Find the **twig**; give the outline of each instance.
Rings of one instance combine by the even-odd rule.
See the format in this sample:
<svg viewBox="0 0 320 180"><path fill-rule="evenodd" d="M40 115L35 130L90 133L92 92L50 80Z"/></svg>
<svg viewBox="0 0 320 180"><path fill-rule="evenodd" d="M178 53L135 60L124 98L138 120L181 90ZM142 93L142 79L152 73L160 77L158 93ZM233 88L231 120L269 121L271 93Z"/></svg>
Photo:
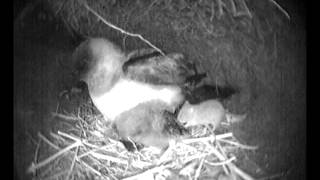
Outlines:
<svg viewBox="0 0 320 180"><path fill-rule="evenodd" d="M79 121L80 119L80 123L81 122L87 126L90 126L87 121L85 121L79 114L77 117Z"/></svg>
<svg viewBox="0 0 320 180"><path fill-rule="evenodd" d="M82 154L77 157L80 159L92 153L93 152L100 150L110 145L104 145L106 146L102 146L98 148L93 149Z"/></svg>
<svg viewBox="0 0 320 180"><path fill-rule="evenodd" d="M115 140L111 138L109 138L107 139L111 142L109 143L112 143L117 146L120 146L124 148L124 145L119 141Z"/></svg>
<svg viewBox="0 0 320 180"><path fill-rule="evenodd" d="M210 21L211 23L213 19L215 14L214 5L214 1L212 1L211 8L211 14Z"/></svg>
<svg viewBox="0 0 320 180"><path fill-rule="evenodd" d="M93 172L99 176L103 176L102 175L99 171L96 170L92 167L83 161L79 159L77 161L81 162L81 163Z"/></svg>
<svg viewBox="0 0 320 180"><path fill-rule="evenodd" d="M223 12L223 7L226 7L226 5L223 1L222 3L222 0L217 0L218 9L219 15L218 13L218 18L219 20L224 13Z"/></svg>
<svg viewBox="0 0 320 180"><path fill-rule="evenodd" d="M121 159L106 155L94 152L91 152L90 154L95 157L99 159L110 161L117 163L126 165L127 163L127 161Z"/></svg>
<svg viewBox="0 0 320 180"><path fill-rule="evenodd" d="M226 160L227 158L227 156L224 150L221 146L219 142L220 141L216 142L216 144L221 153L225 158ZM222 164L224 165L222 165L223 169L228 176L230 174L229 169L225 166L227 165Z"/></svg>
<svg viewBox="0 0 320 180"><path fill-rule="evenodd" d="M81 157L79 155L76 159L76 161L80 162L81 163L87 168L91 171L99 176L102 176L102 174L83 161L79 158ZM41 138L41 139L52 147L56 149L56 150L60 150L62 148L60 148L54 144L52 143L45 137L40 133L38 133L39 138ZM51 177L46 178L49 179L54 179L59 176L64 175L62 174L68 173L68 170L67 170L65 171L64 171ZM56 134L51 134L54 135ZM82 156L84 155L83 153ZM71 153L73 153L72 151Z"/></svg>
<svg viewBox="0 0 320 180"><path fill-rule="evenodd" d="M46 165L57 158L58 157L72 149L78 146L82 145L82 143L78 141L73 144L65 148L53 155L48 158L37 164L32 163L30 167L28 168L27 172L30 173L35 171L35 170L40 168Z"/></svg>
<svg viewBox="0 0 320 180"><path fill-rule="evenodd" d="M195 174L195 178L193 179L197 180L199 178L201 170L202 169L205 157L204 156L201 160L201 161L197 169Z"/></svg>
<svg viewBox="0 0 320 180"><path fill-rule="evenodd" d="M273 4L283 13L284 13L284 14L290 21L290 17L288 13L274 0L268 0Z"/></svg>
<svg viewBox="0 0 320 180"><path fill-rule="evenodd" d="M52 132L50 132L50 135L58 141L66 142L64 141L66 140L62 137Z"/></svg>
<svg viewBox="0 0 320 180"><path fill-rule="evenodd" d="M81 142L82 145L90 146L89 147L98 149L100 146L94 145L84 140L83 142L82 140L78 138L65 133L60 131L58 131L58 134L62 136L66 137L75 141L77 141Z"/></svg>
<svg viewBox="0 0 320 180"><path fill-rule="evenodd" d="M287 172L283 172L281 173L275 174L270 176L264 177L257 179L258 180L269 180L281 177L285 176L285 173Z"/></svg>
<svg viewBox="0 0 320 180"><path fill-rule="evenodd" d="M188 144L196 142L201 142L214 140L218 140L230 137L233 137L233 134L231 133L225 133L227 134L213 135L206 137L197 138L183 139L182 142Z"/></svg>
<svg viewBox="0 0 320 180"><path fill-rule="evenodd" d="M82 123L82 122L87 125L89 124L81 118L80 115L80 107L79 107L77 113L77 117L80 119L80 123L79 123L81 130L80 134L84 133L83 134L84 138L87 138L87 134Z"/></svg>
<svg viewBox="0 0 320 180"><path fill-rule="evenodd" d="M240 143L231 141L230 140L220 139L218 141L226 143L237 146L243 149L254 150L258 149L258 146L254 146L244 145Z"/></svg>
<svg viewBox="0 0 320 180"><path fill-rule="evenodd" d="M37 144L36 151L35 149L34 161L32 162L37 163L38 159L38 154L40 146L41 140L42 139L39 139ZM34 173L34 177L35 177L37 172L35 170Z"/></svg>
<svg viewBox="0 0 320 180"><path fill-rule="evenodd" d="M218 162L210 162L206 160L205 162L210 165L215 166L220 166L225 165L232 162L232 161L236 160L236 157L232 157L224 161Z"/></svg>
<svg viewBox="0 0 320 180"><path fill-rule="evenodd" d="M189 174L190 178L188 179L191 179L191 173L192 175L194 171L197 164L197 161L187 161L184 166L179 172L179 175L188 176Z"/></svg>
<svg viewBox="0 0 320 180"><path fill-rule="evenodd" d="M74 154L74 158L73 158L71 166L65 179L68 180L69 180L69 178L71 174L75 164L76 159L78 159L77 156L79 150L79 146L77 146L76 152Z"/></svg>
<svg viewBox="0 0 320 180"><path fill-rule="evenodd" d="M211 150L210 152L216 156L220 161L225 161L227 158L223 152L223 154L219 152L216 148L212 147L208 142L205 142L210 149ZM224 170L226 174L228 174L228 170L225 165L222 165L223 169Z"/></svg>
<svg viewBox="0 0 320 180"><path fill-rule="evenodd" d="M247 15L248 15L250 19L252 19L252 15L248 7L247 6L246 2L245 1L241 1L237 3L242 4L244 10L242 11L237 12L235 2L233 0L229 2L231 2L231 8L233 12L234 16Z"/></svg>
<svg viewBox="0 0 320 180"><path fill-rule="evenodd" d="M56 113L58 113L60 106L60 102L57 103L55 114Z"/></svg>
<svg viewBox="0 0 320 180"><path fill-rule="evenodd" d="M159 52L164 56L165 56L165 53L150 42L144 38L139 34L133 33L128 32L114 25L107 21L95 11L90 7L86 4L83 5L92 13L96 16L104 23L110 27L121 32L122 33L133 37L137 37L146 43L153 48Z"/></svg>
<svg viewBox="0 0 320 180"><path fill-rule="evenodd" d="M58 14L67 1L68 0L64 0L56 11L55 14L56 16Z"/></svg>
<svg viewBox="0 0 320 180"><path fill-rule="evenodd" d="M38 137L40 138L45 142L52 147L57 150L61 150L60 149L57 145L54 144L50 141L44 136L39 132L38 133Z"/></svg>
<svg viewBox="0 0 320 180"><path fill-rule="evenodd" d="M245 180L251 180L255 179L253 178L249 175L237 167L231 162L226 165L228 166L230 166L228 167L234 170L234 172L235 172L241 177ZM221 153L216 150L217 149L212 148L212 152L220 159L218 160L225 161L226 161L226 159Z"/></svg>
<svg viewBox="0 0 320 180"><path fill-rule="evenodd" d="M34 163L37 163L38 157L39 148L40 148L41 139L39 139L37 145L34 157Z"/></svg>
<svg viewBox="0 0 320 180"><path fill-rule="evenodd" d="M56 117L61 118L67 120L77 121L80 119L78 117L74 117L65 115L60 113L53 112L50 114L54 117Z"/></svg>
<svg viewBox="0 0 320 180"><path fill-rule="evenodd" d="M143 161L139 160L141 161L134 161L131 163L131 167L132 166L136 168L143 169L147 167L149 167L153 165L154 165L154 163ZM129 167L129 163L127 163L128 165Z"/></svg>
<svg viewBox="0 0 320 180"><path fill-rule="evenodd" d="M161 164L162 163L167 159L164 158L168 157L169 153L175 148L175 142L174 141L170 141L169 143L169 147L167 149L161 156L159 159L159 162L158 160L157 165Z"/></svg>
<svg viewBox="0 0 320 180"><path fill-rule="evenodd" d="M190 156L186 158L186 162L189 162L196 159L200 159L205 157L211 154L209 153L202 153L204 154Z"/></svg>
<svg viewBox="0 0 320 180"><path fill-rule="evenodd" d="M207 141L216 140L216 138L214 135L212 136L197 138L183 139L182 142L186 144L188 144L196 142L202 142Z"/></svg>
<svg viewBox="0 0 320 180"><path fill-rule="evenodd" d="M66 173L68 173L68 170L64 170L64 171L59 172L55 174L53 174L53 175L46 178L44 179L47 180L52 179L56 179L60 176Z"/></svg>
<svg viewBox="0 0 320 180"><path fill-rule="evenodd" d="M233 171L239 175L239 176L245 180L252 180L256 179L252 177L251 176L240 169L232 163L229 163L228 166L233 169Z"/></svg>
<svg viewBox="0 0 320 180"><path fill-rule="evenodd" d="M154 173L159 172L166 168L167 167L163 165L161 166L152 168L141 173L127 178L122 179L125 180L130 180L141 179L145 179L143 178L138 178L141 177L145 177L149 175L149 174L153 174Z"/></svg>
<svg viewBox="0 0 320 180"><path fill-rule="evenodd" d="M101 146L97 146L90 143L86 141L82 141L83 144L92 148L99 148Z"/></svg>
<svg viewBox="0 0 320 180"><path fill-rule="evenodd" d="M138 153L140 156L141 154L142 153L138 152L138 149L134 141L129 137L127 138L129 142L130 140L130 142Z"/></svg>
<svg viewBox="0 0 320 180"><path fill-rule="evenodd" d="M228 133L216 135L216 139L218 140L223 139L230 137L233 137L233 133L231 132L229 133Z"/></svg>
<svg viewBox="0 0 320 180"><path fill-rule="evenodd" d="M150 3L150 4L143 13L143 14L137 17L132 21L134 21L139 18L145 16L148 12L149 14L149 12L154 4L158 2L161 3L157 0L154 0L154 1Z"/></svg>
<svg viewBox="0 0 320 180"><path fill-rule="evenodd" d="M59 131L58 132L59 136L60 135L68 138L75 141L76 142L81 142L81 140L77 138L63 132Z"/></svg>

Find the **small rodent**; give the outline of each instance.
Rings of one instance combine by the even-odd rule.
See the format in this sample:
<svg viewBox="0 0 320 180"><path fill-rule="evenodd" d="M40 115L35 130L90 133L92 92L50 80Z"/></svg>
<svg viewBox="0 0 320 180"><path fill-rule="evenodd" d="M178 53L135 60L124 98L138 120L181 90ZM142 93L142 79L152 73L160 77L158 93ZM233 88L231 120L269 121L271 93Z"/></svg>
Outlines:
<svg viewBox="0 0 320 180"><path fill-rule="evenodd" d="M246 117L246 114L242 115L238 115L234 114L228 112L219 101L215 100L208 100L202 102L198 104L190 104L187 100L184 104L180 110L178 114L178 121L183 124L187 127L201 125L207 125L212 124L215 129L220 125L221 121L225 120L228 122L238 122L242 120Z"/></svg>

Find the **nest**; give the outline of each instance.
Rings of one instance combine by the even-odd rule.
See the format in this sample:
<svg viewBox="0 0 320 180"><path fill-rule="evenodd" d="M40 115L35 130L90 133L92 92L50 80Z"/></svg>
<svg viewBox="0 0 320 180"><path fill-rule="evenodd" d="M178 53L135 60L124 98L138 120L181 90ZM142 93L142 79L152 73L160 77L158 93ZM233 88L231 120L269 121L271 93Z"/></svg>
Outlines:
<svg viewBox="0 0 320 180"><path fill-rule="evenodd" d="M119 140L119 138L112 128L110 123L106 123L102 116L94 107L86 92L74 97L63 94L57 106L57 111L51 114L57 120L58 128L57 133L51 132L47 137L38 132L38 139L33 161L28 169L28 173L33 173L34 179L180 179L202 179L206 177L214 178L220 176L237 177L247 180L254 178L236 166L238 157L245 151L254 150L258 147L243 145L234 137L232 132L228 132L228 124L221 134L215 134L211 131L205 128L200 127L192 130L192 137L179 140L172 140L168 148L163 152L151 147L147 147L135 152L129 152ZM75 105L76 100L79 104Z"/></svg>

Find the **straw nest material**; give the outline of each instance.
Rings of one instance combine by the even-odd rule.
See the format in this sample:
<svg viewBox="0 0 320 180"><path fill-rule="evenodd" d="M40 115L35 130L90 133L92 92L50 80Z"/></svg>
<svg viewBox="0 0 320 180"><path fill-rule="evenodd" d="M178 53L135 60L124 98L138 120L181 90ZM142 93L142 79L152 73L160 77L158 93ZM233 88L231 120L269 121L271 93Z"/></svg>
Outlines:
<svg viewBox="0 0 320 180"><path fill-rule="evenodd" d="M139 151L133 152L127 151L112 128L110 124L106 123L101 114L96 111L89 98L82 98L78 107L74 106L74 102L79 100L79 96L70 99L69 95L64 94L58 104L57 111L52 113L52 115L60 125L61 129L56 133L50 132L49 138L38 132L39 139L35 154L35 158L28 170L29 173L33 173L35 179L189 179L224 178L233 176L240 177L247 180L253 178L236 165L238 157L245 151L257 149L254 147L240 144L230 131L227 124L220 134L215 134L211 131L201 127L193 129L191 137L176 141L170 142L170 146L165 152L161 152L157 149L150 147L146 147ZM66 108L72 113L66 113ZM88 96L85 92L82 96Z"/></svg>

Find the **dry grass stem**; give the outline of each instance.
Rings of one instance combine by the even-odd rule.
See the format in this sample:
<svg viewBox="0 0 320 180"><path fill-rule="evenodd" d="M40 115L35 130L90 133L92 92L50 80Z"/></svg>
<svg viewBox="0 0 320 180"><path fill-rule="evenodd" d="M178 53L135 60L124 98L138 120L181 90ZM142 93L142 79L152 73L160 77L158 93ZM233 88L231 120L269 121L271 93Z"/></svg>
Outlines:
<svg viewBox="0 0 320 180"><path fill-rule="evenodd" d="M235 160L236 160L236 157L232 157L224 161L218 162L215 163L215 162L204 161L208 164L214 166L219 166L226 165L230 163Z"/></svg>
<svg viewBox="0 0 320 180"><path fill-rule="evenodd" d="M98 159L105 160L113 162L120 164L127 165L127 161L123 160L110 156L98 153L93 152L89 153L94 157Z"/></svg>
<svg viewBox="0 0 320 180"><path fill-rule="evenodd" d="M69 116L59 113L53 112L50 114L54 117L57 117L65 120L78 121L78 117Z"/></svg>
<svg viewBox="0 0 320 180"><path fill-rule="evenodd" d="M79 160L84 166L97 175L101 177L103 175L98 171L96 170L92 167L83 161Z"/></svg>
<svg viewBox="0 0 320 180"><path fill-rule="evenodd" d="M203 166L204 160L205 159L204 156L201 160L199 165L196 171L194 180L197 180L199 178L201 170Z"/></svg>
<svg viewBox="0 0 320 180"><path fill-rule="evenodd" d="M153 48L159 52L164 56L165 56L165 53L157 47L154 45L149 41L145 39L142 35L128 32L118 27L107 21L95 11L90 7L86 4L83 5L92 13L96 16L104 23L110 27L114 29L119 31L120 32L129 36L136 37L137 37L146 43Z"/></svg>
<svg viewBox="0 0 320 180"><path fill-rule="evenodd" d="M79 150L79 146L77 146L76 151L75 151L71 166L65 179L65 180L69 180L69 178L71 174L75 164L76 160L77 159L78 159L77 155Z"/></svg>
<svg viewBox="0 0 320 180"><path fill-rule="evenodd" d="M243 149L254 150L258 149L258 146L254 146L244 145L240 143L228 140L223 139L219 139L218 141L226 143L237 146L238 147Z"/></svg>
<svg viewBox="0 0 320 180"><path fill-rule="evenodd" d="M59 172L55 174L53 174L53 175L46 178L43 180L48 180L57 179L61 176L69 172L69 170L66 170Z"/></svg>
<svg viewBox="0 0 320 180"><path fill-rule="evenodd" d="M76 142L80 142L82 145L82 141L79 139L70 135L60 131L58 131L58 135L60 135L68 138Z"/></svg>
<svg viewBox="0 0 320 180"><path fill-rule="evenodd" d="M160 165L162 166L152 168L145 171L139 174L126 178L122 179L125 180L131 180L140 179L144 179L144 177L152 177L152 173L153 174L157 172L163 171L166 167L165 165Z"/></svg>
<svg viewBox="0 0 320 180"><path fill-rule="evenodd" d="M187 139L183 139L182 142L186 144L188 144L198 142L213 141L215 141L217 139L221 139L231 137L233 137L233 134L231 133L225 133L227 134L215 135L214 134L207 137L193 138Z"/></svg>
<svg viewBox="0 0 320 180"><path fill-rule="evenodd" d="M284 13L285 16L290 20L291 19L289 14L274 0L268 0L273 4L283 13Z"/></svg>
<svg viewBox="0 0 320 180"><path fill-rule="evenodd" d="M81 145L83 143L79 142L75 142L75 143L65 148L53 155L37 164L32 163L32 165L28 168L27 172L29 173L32 172L36 172L34 171L48 164L54 160L58 157L69 151L74 148Z"/></svg>
<svg viewBox="0 0 320 180"><path fill-rule="evenodd" d="M228 165L231 169L232 167L232 170L242 178L245 180L252 180L256 179L254 178L240 169L232 163L229 163Z"/></svg>
<svg viewBox="0 0 320 180"><path fill-rule="evenodd" d="M143 148L138 154L136 153L127 152L119 141L109 138L104 139L109 142L104 145L98 145L93 141L89 143L87 137L83 139L73 135L58 131L57 134L53 133L50 133L55 139L66 145L66 148L60 150L60 148L46 138L40 133L38 133L39 138L48 144L59 152L41 162L30 167L29 172L49 164L55 159L65 153L69 153L67 157L72 162L69 170L66 176L71 178L71 174L78 171L78 167L75 166L75 161L79 162L79 166L96 175L102 177L109 177L112 179L117 179L119 175L126 176L130 175L125 179L137 179L153 177L154 173L162 173L166 168L164 167L177 167L197 159L202 159L192 178L194 179L200 178L201 170L203 163L216 166L221 166L230 165L232 161L236 160L236 157L227 158L226 153L217 151L219 150L214 147L214 144L219 145L220 140L224 140L228 139L227 141L234 142L232 139L227 138L233 138L233 133L228 133L216 135L211 135L204 137L186 139L176 142L171 140L168 148L161 156L160 152L152 148ZM109 173L108 175L102 173L96 167L105 168L106 164L115 163L118 165L116 166L107 166ZM241 176L247 177L245 173L238 169L237 168L234 172L242 174ZM67 138L75 142L74 143L66 142ZM76 147L77 147L76 151L69 151ZM90 132L89 130L83 127L83 130ZM73 153L73 158L68 157ZM219 151L225 151L221 147ZM213 157L209 161L207 157ZM80 117L77 122L81 122ZM176 163L183 163L179 165ZM83 124L86 126L89 124ZM90 131L96 131L93 129Z"/></svg>
<svg viewBox="0 0 320 180"><path fill-rule="evenodd" d="M38 133L38 137L41 139L50 146L57 150L60 150L60 148L54 144L39 132Z"/></svg>

